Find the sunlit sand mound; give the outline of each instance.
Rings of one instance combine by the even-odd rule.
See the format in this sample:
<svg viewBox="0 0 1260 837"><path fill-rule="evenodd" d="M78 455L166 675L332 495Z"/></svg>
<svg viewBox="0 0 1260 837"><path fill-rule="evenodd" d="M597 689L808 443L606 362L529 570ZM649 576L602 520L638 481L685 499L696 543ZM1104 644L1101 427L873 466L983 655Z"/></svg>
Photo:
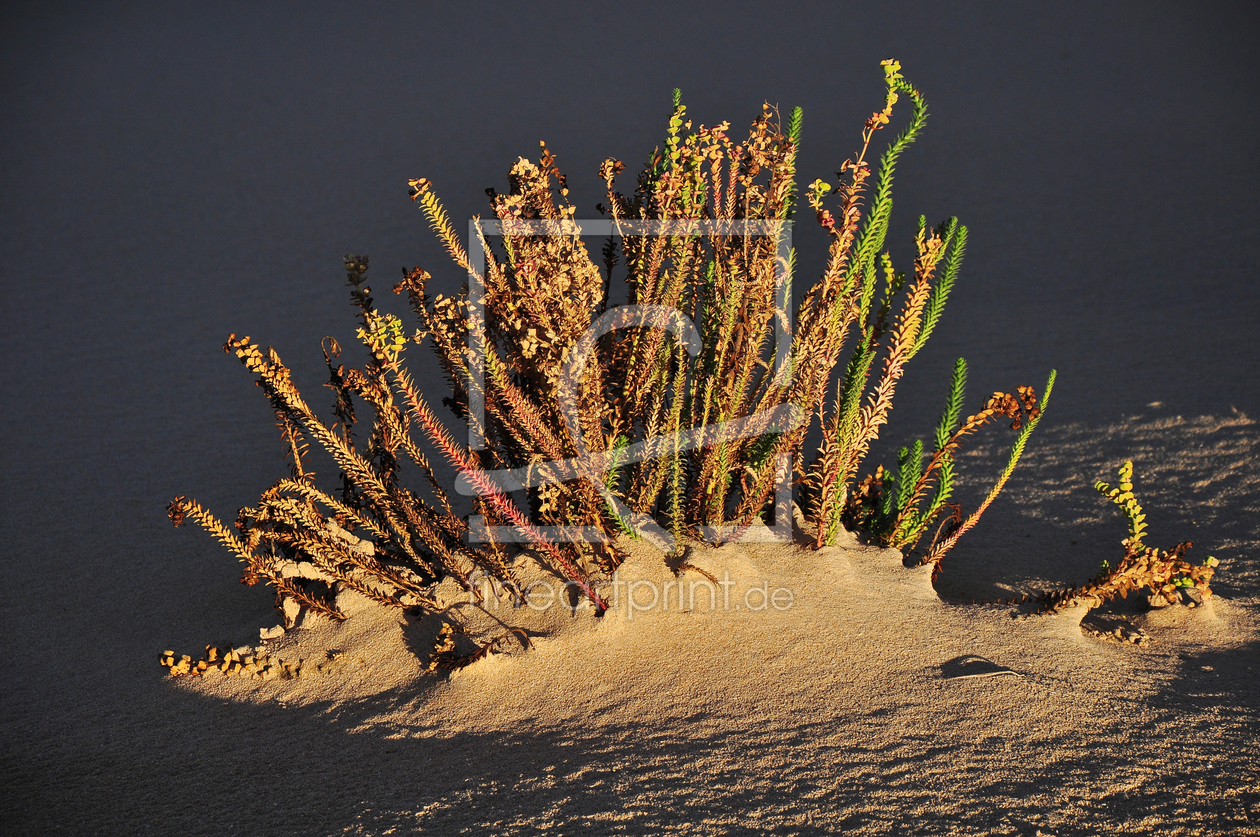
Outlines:
<svg viewBox="0 0 1260 837"><path fill-rule="evenodd" d="M991 833L1110 821L1176 830L1228 802L1228 786L1206 780L1248 732L1214 710L1183 705L1170 715L1168 696L1214 677L1207 664L1187 673L1183 658L1204 651L1228 657L1256 636L1253 616L1219 597L1202 609L1168 608L1145 615L1094 614L1082 629L1083 608L1047 617L1014 607L950 605L937 598L927 569L905 569L897 553L856 544L814 552L792 545L740 544L692 548L677 578L653 549L627 541L613 606L602 618L566 597L561 584L521 556L517 562L533 585L524 607L484 597L485 612L466 604L468 592L448 583L442 593L469 623L468 648L513 628L527 636L529 647L511 637L469 666L445 676L424 673L437 631L437 621L413 621L362 601L342 624L308 616L303 626L264 646L265 654L305 660L302 675L294 679L180 678L184 687L239 701L309 706L326 717L306 720L312 734L349 732L382 734L418 757L441 738L469 748L460 790L421 807L364 813L365 830L412 822L437 828L514 823L527 832L546 822L603 821L607 829L695 832L733 825L720 815L706 819L704 800L734 794L757 798L718 808L754 810L758 827L849 822L859 832L882 833L895 823L952 822L960 829L981 812L1004 811L989 823ZM557 770L587 776L591 795L521 808L509 789L525 781L537 792ZM1114 749L1113 771L1098 772L1099 749ZM1138 815L1119 799L1145 799Z"/></svg>

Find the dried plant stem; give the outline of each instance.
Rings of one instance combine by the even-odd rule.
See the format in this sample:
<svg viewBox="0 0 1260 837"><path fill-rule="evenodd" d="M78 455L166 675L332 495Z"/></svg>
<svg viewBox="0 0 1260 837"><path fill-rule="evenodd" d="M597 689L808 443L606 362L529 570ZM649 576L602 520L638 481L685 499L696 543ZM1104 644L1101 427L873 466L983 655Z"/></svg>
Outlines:
<svg viewBox="0 0 1260 837"><path fill-rule="evenodd" d="M1039 423L1049 400L1056 377L1056 371L1052 370L1048 379L1036 414L1025 423L1013 446L1006 465L999 477L980 505L950 534L930 546L920 564L938 564L944 555L949 552L962 536L976 525L984 512L996 498L1013 472L1023 452L1029 438Z"/></svg>
<svg viewBox="0 0 1260 837"><path fill-rule="evenodd" d="M579 586L600 612L607 608L607 603L596 591L582 573L551 542L541 535L520 510L485 477L480 467L450 437L414 386L406 372L393 360L386 367L394 377L394 383L429 436L447 457L449 462L460 470L480 491L482 496L502 513L564 572L568 579Z"/></svg>

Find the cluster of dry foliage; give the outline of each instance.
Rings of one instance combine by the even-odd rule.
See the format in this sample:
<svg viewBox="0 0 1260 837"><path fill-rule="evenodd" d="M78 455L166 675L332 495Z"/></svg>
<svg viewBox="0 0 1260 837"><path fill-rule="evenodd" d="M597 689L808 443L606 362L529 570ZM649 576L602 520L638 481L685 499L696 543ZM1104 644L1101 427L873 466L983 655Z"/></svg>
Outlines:
<svg viewBox="0 0 1260 837"><path fill-rule="evenodd" d="M1210 555L1201 565L1191 564L1185 556L1193 542L1181 542L1168 551L1146 545L1146 516L1133 491L1133 462L1127 460L1118 470L1119 485L1115 488L1102 481L1095 484L1095 489L1120 508L1129 524L1128 535L1121 541L1125 553L1114 567L1105 561L1097 576L1086 584L1044 594L1040 598L1044 610L1055 611L1081 603L1096 605L1134 593L1147 594L1152 605L1185 603L1193 607L1211 596L1210 582L1220 561Z"/></svg>
<svg viewBox="0 0 1260 837"><path fill-rule="evenodd" d="M262 653L255 654L255 650L245 647L236 650L229 647L206 646L205 655L194 662L190 655L183 655L177 659L173 651L167 650L161 655L160 664L170 670L171 676L188 676L199 677L213 674L218 675L264 680L297 678L308 672L325 673L330 670L322 663L309 665L303 660L288 660Z"/></svg>
<svg viewBox="0 0 1260 837"><path fill-rule="evenodd" d="M241 558L246 583L270 583L289 622L300 607L341 619L333 591L353 589L387 606L436 612L430 586L448 575L465 584L481 573L520 594L505 543L522 542L603 612L600 583L621 561L614 542L619 535L646 538L671 555L686 536L718 541L742 537L766 517L791 520L780 486L789 485L815 530L814 545L832 544L846 523L880 543L910 551L931 530L921 561L937 565L999 493L1048 401L1053 373L1039 401L1031 386L992 396L978 414L962 418L965 365L960 359L930 455L919 442L895 466L858 481L859 468L888 417L903 370L934 331L962 263L968 230L952 218L933 228L920 219L912 268L898 272L884 249L896 161L924 128L924 97L887 60L885 106L865 122L858 151L841 166L836 187L817 179L805 189L806 201L829 238L825 268L812 286L794 288L796 258L788 237L798 195L794 166L802 127L799 107L785 125L767 105L743 139L733 137L728 123L693 128L677 93L665 138L627 195L614 186L623 164L610 158L599 169L608 193L599 208L611 226L597 263L589 254L564 177L544 145L539 164L522 159L510 168L506 195L488 189L494 222L476 222L473 259L426 179L411 181L412 195L450 256L471 278L455 297L429 293L427 271L414 268L393 290L407 294L421 328L410 334L397 317L377 309L366 281L367 257L346 257L349 284L370 356L363 368L347 368L335 340L323 343L336 422L326 423L304 400L278 355L234 334L225 346L253 373L272 404L291 462L291 473L239 514L233 532L191 499L179 497L168 508L176 525L190 516ZM968 515L952 502L955 454L964 437L1002 417L1019 433L1007 466L984 501ZM443 403L470 425L472 444L456 441L401 361L405 349L429 342L453 390ZM319 488L304 462L311 439L330 454L341 470L339 490ZM867 152L902 97L910 100L910 121L873 166ZM457 470L473 516L458 516L429 459L436 454ZM627 305L609 303L614 272L622 273ZM803 449L812 427L822 440L809 457ZM364 407L371 410L370 430L358 430Z"/></svg>

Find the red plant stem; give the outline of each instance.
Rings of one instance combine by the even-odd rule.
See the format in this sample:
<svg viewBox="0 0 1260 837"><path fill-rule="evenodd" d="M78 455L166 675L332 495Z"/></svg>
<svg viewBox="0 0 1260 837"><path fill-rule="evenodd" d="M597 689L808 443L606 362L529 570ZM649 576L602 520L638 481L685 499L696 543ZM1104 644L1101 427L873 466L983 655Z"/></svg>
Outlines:
<svg viewBox="0 0 1260 837"><path fill-rule="evenodd" d="M385 366L395 377L396 384L432 441L442 449L449 462L461 471L487 500L499 510L555 561L568 576L568 581L577 584L594 604L598 616L608 609L608 604L562 553L552 543L542 536L516 506L499 490L498 486L484 476L481 468L467 453L457 445L434 415L396 360L391 360Z"/></svg>

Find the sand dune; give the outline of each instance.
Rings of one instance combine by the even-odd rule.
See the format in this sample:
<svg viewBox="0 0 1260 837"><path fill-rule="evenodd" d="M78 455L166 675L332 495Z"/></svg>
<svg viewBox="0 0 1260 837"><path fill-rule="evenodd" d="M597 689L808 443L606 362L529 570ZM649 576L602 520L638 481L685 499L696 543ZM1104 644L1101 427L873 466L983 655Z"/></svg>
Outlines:
<svg viewBox="0 0 1260 837"><path fill-rule="evenodd" d="M442 679L420 672L437 627L399 618L350 593L342 595L354 615L339 625L316 616L282 640L265 643L269 653L308 661L300 678L263 682L242 677L184 677L177 684L194 695L235 702L242 717L301 709L319 719L303 737L373 739L388 758L354 768L373 771L454 748L467 758L465 776L425 777L451 787L416 804L397 797L362 812L348 831L379 834L389 828L516 833L593 827L608 833L703 833L750 830L801 833L826 826L869 835L919 830L1002 833L1140 830L1149 833L1192 833L1208 824L1250 828L1249 795L1255 792L1252 728L1247 713L1203 698L1256 679L1241 655L1260 629L1252 607L1216 597L1200 611L1182 607L1089 617L1095 631L1119 628L1136 642L1082 632L1083 607L1046 617L1016 607L947 605L935 594L928 569L905 569L897 552L858 546L816 550L758 544L693 549L688 560L728 583L711 595L711 582L691 571L676 580L652 548L623 542L631 557L618 572L620 599L602 619L534 592L530 606L497 605L493 614L532 635L531 650L507 649ZM306 764L301 770L316 785L336 785L341 766ZM488 638L500 627L475 611L462 614ZM468 601L468 594L451 584L448 601ZM335 648L330 674L317 670Z"/></svg>

